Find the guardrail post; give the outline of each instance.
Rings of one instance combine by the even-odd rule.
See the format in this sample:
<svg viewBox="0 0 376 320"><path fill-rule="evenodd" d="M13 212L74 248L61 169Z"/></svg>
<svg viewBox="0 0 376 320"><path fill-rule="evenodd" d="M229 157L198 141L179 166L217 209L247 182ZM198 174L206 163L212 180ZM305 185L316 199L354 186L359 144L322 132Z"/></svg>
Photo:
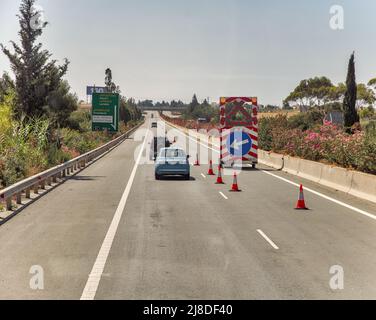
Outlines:
<svg viewBox="0 0 376 320"><path fill-rule="evenodd" d="M18 204L22 204L22 193L20 192L16 194L16 203Z"/></svg>
<svg viewBox="0 0 376 320"><path fill-rule="evenodd" d="M4 201L7 210L12 210L14 201L18 204L22 204L22 196L25 194L26 199L31 199L31 191L38 196L40 189L45 190L47 185L51 186L55 183L59 182L69 175L70 173L74 174L75 171L86 167L95 159L104 154L118 145L128 137L137 128L134 128L122 136L111 141L105 145L89 152L84 155L77 158L62 165L60 165L45 171L27 179L21 184L9 187L9 191L3 193L0 200Z"/></svg>
<svg viewBox="0 0 376 320"><path fill-rule="evenodd" d="M25 195L27 199L30 199L30 188L27 188L25 191Z"/></svg>
<svg viewBox="0 0 376 320"><path fill-rule="evenodd" d="M10 211L11 209L12 211L12 198L10 197L6 199L6 210Z"/></svg>

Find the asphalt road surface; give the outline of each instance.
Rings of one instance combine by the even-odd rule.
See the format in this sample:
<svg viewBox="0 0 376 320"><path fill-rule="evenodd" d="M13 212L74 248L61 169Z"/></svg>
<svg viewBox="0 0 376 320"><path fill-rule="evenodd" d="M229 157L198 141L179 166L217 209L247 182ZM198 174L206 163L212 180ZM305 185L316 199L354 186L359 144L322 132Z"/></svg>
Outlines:
<svg viewBox="0 0 376 320"><path fill-rule="evenodd" d="M142 163L145 156L140 149L147 150L153 133L146 131L152 121L149 112L143 129L102 158L28 207L0 228L0 299L376 299L376 219L376 205L260 165L257 170L243 170L238 178L241 193L229 193L232 177L224 176L226 185L215 185L215 177L207 177L208 164L191 168L191 181L173 178L156 181L154 177L154 165ZM305 199L310 211L294 211L299 189L294 183L301 183L317 193L305 191ZM178 145L186 149L190 142L183 133L176 133L178 137ZM43 289L34 290L35 278L42 279ZM30 274L31 266L37 266L38 273ZM342 283L331 278L341 279L341 267L344 271ZM194 160L195 150L191 148L189 152ZM219 156L215 151L211 151L213 159ZM153 122L159 117L155 112Z"/></svg>

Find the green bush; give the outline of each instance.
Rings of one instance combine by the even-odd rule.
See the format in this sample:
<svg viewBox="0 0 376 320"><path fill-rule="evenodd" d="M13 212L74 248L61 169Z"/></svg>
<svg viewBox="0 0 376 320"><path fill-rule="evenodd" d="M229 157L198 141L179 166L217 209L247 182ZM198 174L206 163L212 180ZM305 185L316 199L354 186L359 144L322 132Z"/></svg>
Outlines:
<svg viewBox="0 0 376 320"><path fill-rule="evenodd" d="M84 132L86 133L81 133L77 131L65 128L61 130L62 138L62 143L70 149L75 150L81 154L85 153L91 150L96 148L98 144L98 139L94 133L94 135L90 133ZM96 134L99 135L99 133Z"/></svg>
<svg viewBox="0 0 376 320"><path fill-rule="evenodd" d="M303 130L303 131L314 128L315 126L320 125L323 123L323 118L324 120L325 115L323 111L316 110L312 110L307 112L298 114L293 116L288 119L288 127L291 129L295 129L295 128Z"/></svg>
<svg viewBox="0 0 376 320"><path fill-rule="evenodd" d="M47 157L49 165L51 166L55 166L63 163L68 161L72 159L72 156L68 153L63 150L64 149L58 148L56 144L52 144L48 149Z"/></svg>
<svg viewBox="0 0 376 320"><path fill-rule="evenodd" d="M70 116L68 120L68 128L82 132L86 132L91 131L91 116L90 112L83 110L79 110L74 112L70 115Z"/></svg>

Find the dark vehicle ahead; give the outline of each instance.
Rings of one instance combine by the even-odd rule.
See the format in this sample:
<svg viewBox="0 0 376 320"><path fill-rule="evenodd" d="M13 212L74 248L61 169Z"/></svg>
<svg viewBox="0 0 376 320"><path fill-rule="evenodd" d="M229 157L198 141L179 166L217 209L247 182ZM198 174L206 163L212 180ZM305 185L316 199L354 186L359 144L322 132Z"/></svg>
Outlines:
<svg viewBox="0 0 376 320"><path fill-rule="evenodd" d="M169 148L171 145L171 143L167 138L163 137L154 137L153 141L151 145L151 160L153 160L155 161L159 153L162 148Z"/></svg>

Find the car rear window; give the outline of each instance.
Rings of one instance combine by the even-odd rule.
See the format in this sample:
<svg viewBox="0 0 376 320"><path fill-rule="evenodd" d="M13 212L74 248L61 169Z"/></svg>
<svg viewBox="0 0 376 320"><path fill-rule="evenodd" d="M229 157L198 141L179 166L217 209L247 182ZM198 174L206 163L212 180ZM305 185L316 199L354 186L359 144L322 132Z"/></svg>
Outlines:
<svg viewBox="0 0 376 320"><path fill-rule="evenodd" d="M184 151L180 149L162 149L160 153L160 157L172 158L179 157L186 157L186 155Z"/></svg>

